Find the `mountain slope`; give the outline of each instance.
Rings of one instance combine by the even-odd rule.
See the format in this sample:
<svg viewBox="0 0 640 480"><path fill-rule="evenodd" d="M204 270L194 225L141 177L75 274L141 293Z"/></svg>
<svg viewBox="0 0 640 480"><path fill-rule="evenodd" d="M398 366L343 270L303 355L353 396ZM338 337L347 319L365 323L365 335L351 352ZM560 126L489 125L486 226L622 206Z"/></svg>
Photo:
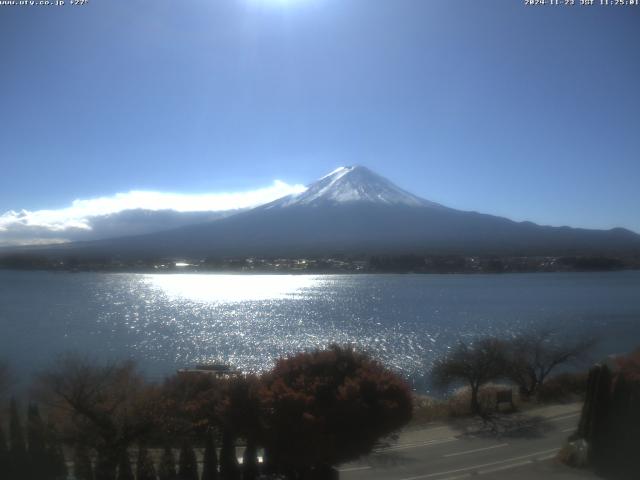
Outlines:
<svg viewBox="0 0 640 480"><path fill-rule="evenodd" d="M633 254L640 252L640 236L625 229L595 230L540 226L529 222L516 222L500 217L451 209L415 196L363 167L343 167L311 184L304 193L285 197L265 205L213 222L147 235L56 247L56 251L69 251L75 254L119 255L125 257L169 256L176 257L233 256L285 256L382 253L534 255Z"/></svg>

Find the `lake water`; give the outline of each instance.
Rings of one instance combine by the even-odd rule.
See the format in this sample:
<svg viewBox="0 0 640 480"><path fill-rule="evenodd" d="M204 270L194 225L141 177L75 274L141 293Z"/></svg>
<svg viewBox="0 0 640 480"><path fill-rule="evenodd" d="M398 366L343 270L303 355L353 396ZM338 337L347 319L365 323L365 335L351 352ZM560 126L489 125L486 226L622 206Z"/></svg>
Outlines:
<svg viewBox="0 0 640 480"><path fill-rule="evenodd" d="M149 376L155 379L178 368L205 361L225 361L251 372L269 368L276 357L336 342L357 344L411 379L420 391L425 389L425 375L431 362L459 340L482 335L510 335L539 325L552 326L570 334L591 332L601 338L596 355L627 351L640 345L640 272L482 275L302 275L128 274L27 272L0 271L0 357L6 357L22 378L46 366L60 351L83 351L99 358L136 358Z"/></svg>

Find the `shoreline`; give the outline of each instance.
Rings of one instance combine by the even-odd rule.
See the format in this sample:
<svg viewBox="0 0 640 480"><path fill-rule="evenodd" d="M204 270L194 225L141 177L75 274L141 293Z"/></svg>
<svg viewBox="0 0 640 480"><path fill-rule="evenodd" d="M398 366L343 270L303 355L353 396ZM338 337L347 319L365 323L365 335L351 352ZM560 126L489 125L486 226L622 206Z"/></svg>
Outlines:
<svg viewBox="0 0 640 480"><path fill-rule="evenodd" d="M210 275L230 275L247 276L256 275L265 276L269 275L278 276L284 275L305 276L314 276L355 275L359 276L372 275L383 275L448 276L458 275L465 276L498 276L528 274L555 274L562 273L571 274L640 272L640 267L633 267L610 269L590 269L578 270L556 269L541 270L469 271L415 271L411 270L403 271L340 270L302 270L290 269L273 270L263 269L243 270L221 269L189 268L164 268L160 269L150 268L47 268L43 267L25 268L8 267L0 265L0 271L13 272L90 273L133 274L148 274L175 275L193 274Z"/></svg>

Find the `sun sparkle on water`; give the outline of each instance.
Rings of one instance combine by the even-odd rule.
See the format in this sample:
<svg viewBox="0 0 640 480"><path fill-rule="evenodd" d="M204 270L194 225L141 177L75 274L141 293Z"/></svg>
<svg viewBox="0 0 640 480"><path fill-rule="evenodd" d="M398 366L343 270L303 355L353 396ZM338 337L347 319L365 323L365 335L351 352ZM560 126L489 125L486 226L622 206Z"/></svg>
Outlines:
<svg viewBox="0 0 640 480"><path fill-rule="evenodd" d="M322 276L298 275L245 275L223 274L216 275L186 274L177 275L159 274L151 274L144 277L146 283L152 287L160 290L171 299L180 299L203 303L222 303L281 299L304 296L304 290L318 285L322 280Z"/></svg>

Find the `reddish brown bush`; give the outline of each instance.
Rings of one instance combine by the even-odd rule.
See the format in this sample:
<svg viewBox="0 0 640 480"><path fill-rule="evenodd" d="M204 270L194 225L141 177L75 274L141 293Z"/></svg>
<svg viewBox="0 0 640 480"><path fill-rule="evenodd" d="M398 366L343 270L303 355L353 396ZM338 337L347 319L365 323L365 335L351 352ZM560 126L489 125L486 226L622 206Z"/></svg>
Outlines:
<svg viewBox="0 0 640 480"><path fill-rule="evenodd" d="M301 470L326 467L354 459L371 451L379 439L402 427L410 420L412 411L412 396L406 383L396 375L366 355L349 348L333 346L327 350L304 353L279 361L272 372L265 376L263 392L267 427L265 438L265 446L279 468Z"/></svg>

